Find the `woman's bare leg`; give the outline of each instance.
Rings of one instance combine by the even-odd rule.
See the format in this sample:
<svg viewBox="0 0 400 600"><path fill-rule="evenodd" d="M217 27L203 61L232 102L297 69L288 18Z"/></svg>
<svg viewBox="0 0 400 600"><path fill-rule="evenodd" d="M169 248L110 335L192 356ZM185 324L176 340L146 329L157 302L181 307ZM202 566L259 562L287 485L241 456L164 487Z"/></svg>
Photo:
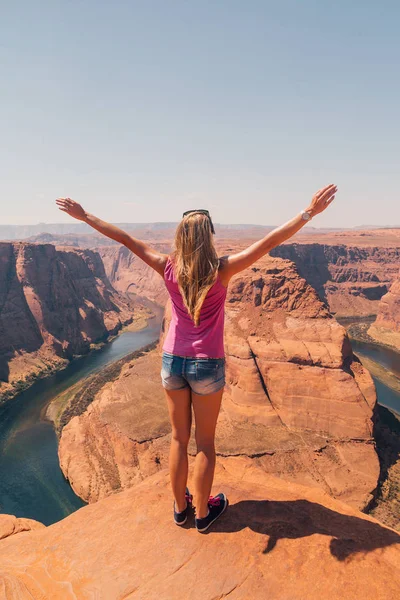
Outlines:
<svg viewBox="0 0 400 600"><path fill-rule="evenodd" d="M208 512L208 508L207 504L211 490L214 476L216 455L215 454L215 431L223 394L223 389L215 393L207 395L198 395L192 391L192 401L195 419L197 452L194 468L194 503L196 507L196 518L202 518L206 516Z"/></svg>
<svg viewBox="0 0 400 600"><path fill-rule="evenodd" d="M177 511L180 512L184 510L186 506L185 493L188 475L188 460L187 449L190 437L192 419L191 402L191 391L189 387L178 390L168 390L164 388L167 397L169 413L172 427L172 434L169 459L169 466L171 483Z"/></svg>

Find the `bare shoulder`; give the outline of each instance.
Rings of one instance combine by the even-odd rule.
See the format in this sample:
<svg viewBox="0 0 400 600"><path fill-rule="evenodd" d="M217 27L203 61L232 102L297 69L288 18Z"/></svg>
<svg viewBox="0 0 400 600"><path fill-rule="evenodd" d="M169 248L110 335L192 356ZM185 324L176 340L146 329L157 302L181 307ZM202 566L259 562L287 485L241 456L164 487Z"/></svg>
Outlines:
<svg viewBox="0 0 400 600"><path fill-rule="evenodd" d="M225 256L219 256L219 275L221 283L226 287L228 287L229 282L232 276L232 273L230 272L228 260L228 255L223 255Z"/></svg>
<svg viewBox="0 0 400 600"><path fill-rule="evenodd" d="M164 276L164 271L170 256L169 254L161 254L160 252L159 259L160 269L159 271L162 276Z"/></svg>
<svg viewBox="0 0 400 600"><path fill-rule="evenodd" d="M160 254L160 262L162 267L165 268L166 265L170 256L169 254Z"/></svg>
<svg viewBox="0 0 400 600"><path fill-rule="evenodd" d="M163 277L164 277L164 273L166 265L168 261L169 255L161 253L157 251L153 251L143 258L143 260Z"/></svg>

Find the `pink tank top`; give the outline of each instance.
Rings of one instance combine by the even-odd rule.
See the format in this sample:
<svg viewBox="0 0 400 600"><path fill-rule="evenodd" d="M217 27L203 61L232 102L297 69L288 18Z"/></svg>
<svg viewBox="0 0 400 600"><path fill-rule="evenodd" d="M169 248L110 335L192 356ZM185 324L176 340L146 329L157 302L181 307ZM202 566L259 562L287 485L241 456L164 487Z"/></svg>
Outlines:
<svg viewBox="0 0 400 600"><path fill-rule="evenodd" d="M209 358L225 358L224 343L224 306L227 293L227 289L222 283L218 274L217 279L209 290L201 308L199 326L196 327L185 306L179 289L170 257L168 257L164 272L164 280L171 299L172 313L169 329L164 341L162 351L186 357Z"/></svg>

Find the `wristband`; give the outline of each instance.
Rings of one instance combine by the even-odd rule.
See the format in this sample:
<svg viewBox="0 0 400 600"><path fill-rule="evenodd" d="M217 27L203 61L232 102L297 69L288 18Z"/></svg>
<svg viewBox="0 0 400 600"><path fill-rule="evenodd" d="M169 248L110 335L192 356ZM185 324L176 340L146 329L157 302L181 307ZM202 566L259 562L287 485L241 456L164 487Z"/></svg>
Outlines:
<svg viewBox="0 0 400 600"><path fill-rule="evenodd" d="M306 221L311 220L312 216L310 212L306 210L302 210L300 214L301 214L302 218L302 219Z"/></svg>

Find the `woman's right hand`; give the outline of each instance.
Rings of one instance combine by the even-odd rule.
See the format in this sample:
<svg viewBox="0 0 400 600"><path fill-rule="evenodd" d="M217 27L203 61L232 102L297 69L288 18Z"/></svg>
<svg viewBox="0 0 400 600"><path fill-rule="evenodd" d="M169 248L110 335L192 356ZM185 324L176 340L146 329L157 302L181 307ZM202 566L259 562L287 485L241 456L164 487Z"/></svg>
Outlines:
<svg viewBox="0 0 400 600"><path fill-rule="evenodd" d="M78 203L70 198L56 198L56 204L58 205L59 209L68 214L72 217L79 220L85 221L86 217L86 213L82 206Z"/></svg>
<svg viewBox="0 0 400 600"><path fill-rule="evenodd" d="M331 184L317 191L312 198L311 203L307 211L311 213L312 217L324 211L331 203L334 199L337 191L337 187L335 184Z"/></svg>

